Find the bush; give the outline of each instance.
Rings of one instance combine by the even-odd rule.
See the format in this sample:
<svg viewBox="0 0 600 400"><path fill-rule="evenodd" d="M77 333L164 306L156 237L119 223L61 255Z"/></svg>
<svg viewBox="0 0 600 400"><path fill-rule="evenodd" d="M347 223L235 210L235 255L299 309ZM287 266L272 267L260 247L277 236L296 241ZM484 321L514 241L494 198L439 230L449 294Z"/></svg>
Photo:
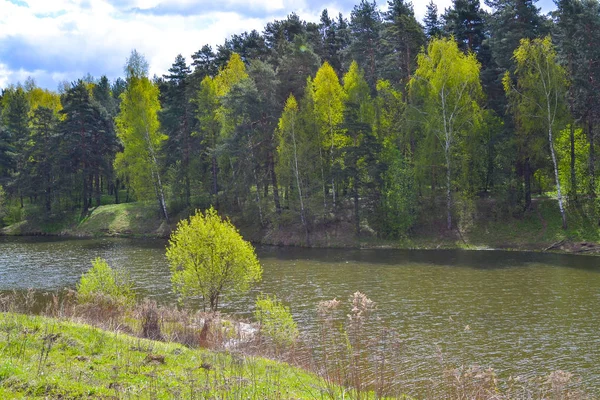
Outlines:
<svg viewBox="0 0 600 400"><path fill-rule="evenodd" d="M229 220L222 220L212 207L203 214L198 212L188 220L180 221L176 230L171 236L166 254L171 266L171 278L175 292L179 294L181 300L186 300L201 296L204 305L207 300L211 311L217 310L221 293L226 290L237 292L247 291L251 283L259 281L262 274L262 270L252 246L249 242L245 241Z"/></svg>
<svg viewBox="0 0 600 400"><path fill-rule="evenodd" d="M77 286L77 298L80 303L84 303L93 301L99 297L107 297L118 303L125 305L133 304L135 297L131 285L127 282L123 275L113 270L103 258L96 258L92 263L92 268L82 275L81 279Z"/></svg>
<svg viewBox="0 0 600 400"><path fill-rule="evenodd" d="M272 298L268 295L261 294L257 298L255 306L256 306L254 313L255 317L260 324L260 330L261 334L273 341L273 342L278 349L284 347L293 345L298 337L299 333L297 325L293 319L289 308L282 304L281 301L274 296Z"/></svg>

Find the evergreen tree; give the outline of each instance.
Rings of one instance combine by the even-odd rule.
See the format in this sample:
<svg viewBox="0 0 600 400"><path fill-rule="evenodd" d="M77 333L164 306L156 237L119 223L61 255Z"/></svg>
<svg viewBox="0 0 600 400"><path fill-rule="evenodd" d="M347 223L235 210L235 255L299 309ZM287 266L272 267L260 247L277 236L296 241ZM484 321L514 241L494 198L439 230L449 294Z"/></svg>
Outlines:
<svg viewBox="0 0 600 400"><path fill-rule="evenodd" d="M360 235L360 223L361 219L360 206L360 197L365 198L368 192L365 187L369 180L369 166L373 165L379 149L374 146L375 142L372 130L375 114L374 104L370 95L370 90L364 78L364 72L360 70L357 63L353 61L348 72L343 78L345 95L344 120L345 134L350 140L344 154L344 175L350 182L354 206L354 219L356 235Z"/></svg>
<svg viewBox="0 0 600 400"><path fill-rule="evenodd" d="M183 200L186 206L191 206L192 186L191 157L199 151L198 146L192 135L195 124L192 106L190 102L192 91L189 86L191 70L187 65L184 56L178 55L169 70L169 74L162 76L165 80L161 91L162 103L162 109L159 115L162 131L169 137L164 148L166 156L166 165L174 170L174 178L171 184L173 194Z"/></svg>
<svg viewBox="0 0 600 400"><path fill-rule="evenodd" d="M63 108L60 112L63 116L60 128L61 139L59 152L63 158L60 163L63 175L76 175L81 182L80 191L80 200L82 204L82 216L87 213L92 203L92 197L95 191L98 206L100 202L100 176L110 168L106 156L115 146L113 125L112 120L103 107L92 98L88 85L82 80L78 80L62 97ZM70 182L63 180L62 185Z"/></svg>
<svg viewBox="0 0 600 400"><path fill-rule="evenodd" d="M201 80L206 76L214 77L218 71L218 67L215 61L216 56L212 49L211 45L204 45L201 49L194 53L191 57L193 61L192 65L194 68L194 73L198 75Z"/></svg>
<svg viewBox="0 0 600 400"><path fill-rule="evenodd" d="M600 101L600 48L594 44L600 42L600 6L596 0L585 1L575 0L562 0L557 2L557 10L553 13L555 25L554 36L557 44L560 61L565 67L570 78L569 93L568 99L570 112L574 120L569 129L569 136L570 196L577 196L576 155L575 129L579 126L583 127L589 144L587 158L589 180L585 190L594 198L596 194L595 141L596 130L600 117L600 109L598 105Z"/></svg>
<svg viewBox="0 0 600 400"><path fill-rule="evenodd" d="M21 172L23 171L26 159L25 151L29 138L29 117L30 107L24 89L20 86L7 89L3 93L3 107L2 118L5 131L7 153L5 157L5 163L9 164L9 169L12 173L12 181L13 185L6 188L8 192L20 193L21 205L23 207L23 196L19 188L23 185Z"/></svg>
<svg viewBox="0 0 600 400"><path fill-rule="evenodd" d="M416 56L425 42L425 37L422 26L415 20L413 8L411 3L407 3L403 0L388 0L388 12L384 14L384 23L382 33L382 47L383 57L382 76L386 79L399 85L399 87L405 87L415 67Z"/></svg>
<svg viewBox="0 0 600 400"><path fill-rule="evenodd" d="M52 204L56 189L57 159L59 157L58 140L58 126L59 120L54 110L40 105L33 113L31 121L31 141L32 145L27 149L27 162L24 169L27 176L27 188L23 188L32 196L35 197L41 196L44 200L44 205L47 212L51 211Z"/></svg>
<svg viewBox="0 0 600 400"><path fill-rule="evenodd" d="M458 43L460 49L464 52L470 51L479 54L485 38L484 12L480 7L480 0L453 0L452 7L446 10L443 16L444 26L444 30L448 35L452 35Z"/></svg>
<svg viewBox="0 0 600 400"><path fill-rule="evenodd" d="M439 18L437 5L431 0L428 4L426 9L426 13L423 21L424 23L424 30L426 35L428 39L430 39L441 36L443 31L443 27L441 22Z"/></svg>
<svg viewBox="0 0 600 400"><path fill-rule="evenodd" d="M358 62L360 67L365 70L365 77L371 88L374 88L379 75L381 43L381 30L382 26L381 15L375 2L370 2L366 0L361 0L360 4L356 5L351 13L351 18L349 26L350 42L347 51L349 61L354 60Z"/></svg>

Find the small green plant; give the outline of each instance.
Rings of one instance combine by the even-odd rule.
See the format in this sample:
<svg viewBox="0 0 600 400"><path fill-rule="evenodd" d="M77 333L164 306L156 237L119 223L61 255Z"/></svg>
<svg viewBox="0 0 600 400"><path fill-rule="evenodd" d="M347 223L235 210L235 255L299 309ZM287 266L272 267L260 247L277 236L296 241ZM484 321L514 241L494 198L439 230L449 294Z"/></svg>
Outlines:
<svg viewBox="0 0 600 400"><path fill-rule="evenodd" d="M123 275L113 270L103 258L96 258L92 263L92 268L82 275L81 279L77 286L77 293L79 302L84 303L95 300L99 296L105 296L123 305L132 304L135 299L131 284L127 282Z"/></svg>
<svg viewBox="0 0 600 400"><path fill-rule="evenodd" d="M285 306L275 295L271 297L268 295L260 294L257 298L255 305L255 309L254 313L255 317L260 324L261 334L273 341L276 347L279 349L293 345L297 339L299 334L298 327L291 314L289 307Z"/></svg>

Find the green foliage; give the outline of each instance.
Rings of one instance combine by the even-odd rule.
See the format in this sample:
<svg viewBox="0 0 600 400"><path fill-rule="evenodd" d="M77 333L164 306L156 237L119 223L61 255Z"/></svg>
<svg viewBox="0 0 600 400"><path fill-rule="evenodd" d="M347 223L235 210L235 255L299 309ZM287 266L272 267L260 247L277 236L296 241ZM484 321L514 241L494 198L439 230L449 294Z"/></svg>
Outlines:
<svg viewBox="0 0 600 400"><path fill-rule="evenodd" d="M236 292L242 292L247 290L251 284L260 280L262 273L262 269L251 244L243 239L237 230L229 220L222 220L214 209L210 208L204 214L198 211L188 220L180 221L176 230L172 234L167 248L166 255L171 267L171 277L174 289L183 301L201 297L203 304L208 301L211 311L217 311L221 294L225 291Z"/></svg>
<svg viewBox="0 0 600 400"><path fill-rule="evenodd" d="M298 337L299 333L297 325L292 316L289 307L285 306L275 295L272 297L261 293L256 299L254 315L256 319L260 324L261 333L268 338L279 348L281 348L293 345Z"/></svg>
<svg viewBox="0 0 600 400"><path fill-rule="evenodd" d="M414 171L405 159L401 155L399 151L395 150L390 152L388 159L390 160L389 166L386 172L382 202L378 215L379 225L378 227L384 236L392 238L400 238L406 236L416 221L418 208L418 201L416 192Z"/></svg>
<svg viewBox="0 0 600 400"><path fill-rule="evenodd" d="M341 130L340 125L343 120L344 101L345 95L337 75L331 66L326 61L318 71L313 82L314 90L314 106L321 134L323 138L322 146L331 150L332 152L334 148L343 146L347 141Z"/></svg>
<svg viewBox="0 0 600 400"><path fill-rule="evenodd" d="M131 284L127 282L122 273L113 270L103 258L96 258L92 263L92 268L82 275L80 281L77 285L77 297L79 302L84 303L92 301L98 296L106 296L119 304L128 305L134 303L135 297Z"/></svg>
<svg viewBox="0 0 600 400"><path fill-rule="evenodd" d="M466 143L472 141L482 123L484 114L479 104L483 96L480 80L480 65L474 53L464 54L453 39L449 39L432 39L428 46L417 58L418 67L409 84L409 96L417 101L422 127L431 144L436 138L443 150L445 160L446 186L447 228L452 230L452 194L454 190L453 183L457 175L457 159L476 155L461 151ZM435 146L428 147L427 152L436 151ZM467 168L464 174L470 174Z"/></svg>
<svg viewBox="0 0 600 400"><path fill-rule="evenodd" d="M6 193L3 188L1 184L0 187L0 226L2 226L3 220L6 216L8 213L8 209L7 198Z"/></svg>
<svg viewBox="0 0 600 400"><path fill-rule="evenodd" d="M566 118L568 114L566 98L567 88L567 75L565 69L559 64L556 50L549 36L544 38L531 40L522 39L520 46L514 51L516 84L514 84L509 73L504 74L503 84L508 97L514 110L514 117L521 135L527 138L546 137L554 171L558 205L563 219L563 227L567 229L567 223L565 211L563 204L559 167L555 150L555 135L564 127Z"/></svg>
<svg viewBox="0 0 600 400"><path fill-rule="evenodd" d="M145 76L140 77L134 76L129 79L127 90L121 95L121 103L120 112L116 118L118 136L123 144L123 151L117 154L115 162L115 168L119 174L127 176L138 199L151 199L155 194L156 179L154 173L157 167L151 155L158 153L167 136L159 132L159 126L158 113L160 106L158 99L159 93L158 88Z"/></svg>

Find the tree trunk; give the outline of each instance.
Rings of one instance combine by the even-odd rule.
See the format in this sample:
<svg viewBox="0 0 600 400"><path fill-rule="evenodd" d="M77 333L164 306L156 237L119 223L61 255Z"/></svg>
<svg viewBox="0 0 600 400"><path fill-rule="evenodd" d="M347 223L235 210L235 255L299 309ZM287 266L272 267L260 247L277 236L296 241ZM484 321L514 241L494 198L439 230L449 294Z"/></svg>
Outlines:
<svg viewBox="0 0 600 400"><path fill-rule="evenodd" d="M116 178L114 186L115 204L119 204L119 180L120 179Z"/></svg>
<svg viewBox="0 0 600 400"><path fill-rule="evenodd" d="M358 173L355 174L354 183L354 203L355 225L355 229L357 238L360 234L360 225L359 204L359 194Z"/></svg>
<svg viewBox="0 0 600 400"><path fill-rule="evenodd" d="M101 190L100 173L97 171L95 175L95 191L96 203L96 207L99 207L101 204Z"/></svg>
<svg viewBox="0 0 600 400"><path fill-rule="evenodd" d="M548 131L549 138L549 142L553 164L556 183L557 189L557 198L562 220L562 225L563 229L567 230L567 225L566 216L564 208L559 178L558 167L554 148L553 143L553 137L551 124Z"/></svg>
<svg viewBox="0 0 600 400"><path fill-rule="evenodd" d="M294 173L296 180L301 212L300 213L301 222L305 230L306 240L306 245L310 247L310 237L306 217L303 198L302 189L299 176L299 167L297 151L297 147L295 135L294 124L292 127L292 136L294 155Z"/></svg>
<svg viewBox="0 0 600 400"><path fill-rule="evenodd" d="M589 118L588 123L588 138L589 144L588 165L590 181L589 186L589 194L592 198L592 199L596 197L595 178L595 150L594 129L591 118Z"/></svg>
<svg viewBox="0 0 600 400"><path fill-rule="evenodd" d="M577 187L576 178L575 163L576 159L575 148L575 139L574 134L575 130L573 122L570 125L570 168L571 186L569 196L571 198L575 201L577 200Z"/></svg>
<svg viewBox="0 0 600 400"><path fill-rule="evenodd" d="M85 217L88 211L88 195L87 190L88 192L87 174L88 175L84 166L82 173L82 205L81 218Z"/></svg>
<svg viewBox="0 0 600 400"><path fill-rule="evenodd" d="M274 157L271 149L269 152L269 166L271 179L271 183L273 188L273 198L277 214L281 214L281 207L278 187L277 178L275 170L275 166Z"/></svg>
<svg viewBox="0 0 600 400"><path fill-rule="evenodd" d="M218 191L218 169L217 160L215 155L212 155L212 170L213 188L212 186L213 195L215 199L215 204L217 210L219 208Z"/></svg>
<svg viewBox="0 0 600 400"><path fill-rule="evenodd" d="M525 210L529 210L531 207L532 202L531 195L531 168L529 158L525 159L524 172L525 195Z"/></svg>
<svg viewBox="0 0 600 400"><path fill-rule="evenodd" d="M446 176L447 180L447 189L446 193L447 207L447 229L450 230L452 229L452 224L451 209L452 205L451 188L451 167L450 160L449 147L450 146L446 145L445 153L447 172Z"/></svg>

